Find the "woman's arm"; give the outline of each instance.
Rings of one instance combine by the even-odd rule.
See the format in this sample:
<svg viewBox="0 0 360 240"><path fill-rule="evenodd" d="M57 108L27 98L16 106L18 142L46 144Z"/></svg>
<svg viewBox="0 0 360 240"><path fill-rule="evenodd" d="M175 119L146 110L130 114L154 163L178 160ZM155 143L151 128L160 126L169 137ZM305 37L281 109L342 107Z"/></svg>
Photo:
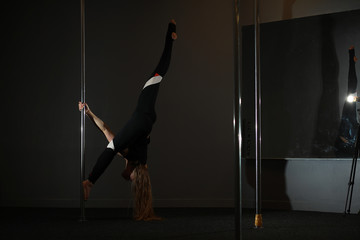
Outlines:
<svg viewBox="0 0 360 240"><path fill-rule="evenodd" d="M92 112L86 103L83 103L79 102L79 111L81 111L85 106L85 112L86 114L89 118L97 127L100 131L102 131L109 143L110 142L111 142L115 136L109 127L99 118Z"/></svg>
<svg viewBox="0 0 360 240"><path fill-rule="evenodd" d="M79 108L79 112L80 111L85 107L85 112L86 114L90 119L97 127L98 129L102 131L109 143L110 142L111 142L115 136L109 127L99 118L92 112L87 104L79 102L78 104ZM122 157L123 157L121 153L119 151L117 154ZM126 162L125 164L127 165L128 160L125 158L124 158Z"/></svg>

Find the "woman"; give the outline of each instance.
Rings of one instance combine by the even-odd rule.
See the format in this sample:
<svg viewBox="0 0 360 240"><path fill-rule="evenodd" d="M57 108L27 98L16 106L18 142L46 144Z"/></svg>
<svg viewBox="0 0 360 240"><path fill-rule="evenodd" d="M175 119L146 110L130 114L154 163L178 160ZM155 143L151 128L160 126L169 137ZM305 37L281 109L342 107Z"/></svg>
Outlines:
<svg viewBox="0 0 360 240"><path fill-rule="evenodd" d="M135 202L134 211L134 219L139 220L151 220L158 219L154 214L152 207L152 202L151 185L147 167L147 146L150 141L150 134L153 125L156 120L155 105L156 99L161 81L168 69L170 62L173 41L177 39L175 20L171 20L168 26L165 42L164 50L159 63L150 78L145 84L140 94L136 108L130 119L121 130L120 132L114 135L108 126L92 112L86 103L79 102L79 110L85 108L86 115L90 118L103 133L109 142L109 144L99 157L88 178L82 182L84 193L84 199L87 200L93 186L111 162L115 155L118 154L125 158L126 162L125 169L122 174L125 179L132 181L132 188L134 195Z"/></svg>

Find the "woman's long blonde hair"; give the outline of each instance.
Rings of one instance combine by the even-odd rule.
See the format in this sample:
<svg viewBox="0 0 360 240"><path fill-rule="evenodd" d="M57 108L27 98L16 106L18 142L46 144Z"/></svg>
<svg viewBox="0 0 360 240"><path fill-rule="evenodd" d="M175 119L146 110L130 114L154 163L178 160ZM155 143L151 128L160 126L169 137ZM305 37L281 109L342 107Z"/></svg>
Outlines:
<svg viewBox="0 0 360 240"><path fill-rule="evenodd" d="M133 171L134 176L134 180L132 182L132 190L134 197L134 207L133 218L136 220L142 220L146 221L157 220L161 220L161 218L155 215L152 204L152 196L151 183L147 165L139 164Z"/></svg>

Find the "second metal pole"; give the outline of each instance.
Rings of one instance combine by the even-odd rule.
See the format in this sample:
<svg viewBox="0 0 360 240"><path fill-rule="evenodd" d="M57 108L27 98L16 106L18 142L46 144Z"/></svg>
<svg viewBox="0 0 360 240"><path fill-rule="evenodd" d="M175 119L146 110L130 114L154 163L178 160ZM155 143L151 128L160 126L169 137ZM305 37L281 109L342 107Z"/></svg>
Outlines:
<svg viewBox="0 0 360 240"><path fill-rule="evenodd" d="M254 43L255 65L255 99L255 150L256 172L256 208L255 223L255 227L258 228L262 227L261 201L261 92L260 69L260 42L259 19L259 0L254 0Z"/></svg>
<svg viewBox="0 0 360 240"><path fill-rule="evenodd" d="M240 13L240 0L234 0L235 8L235 63L234 70L235 68L234 93L234 108L233 112L234 136L235 162L235 191L234 189L235 197L235 240L242 240L242 192L241 155L242 138L241 125L241 69L242 57L241 50L242 44L241 39L242 33L241 35Z"/></svg>

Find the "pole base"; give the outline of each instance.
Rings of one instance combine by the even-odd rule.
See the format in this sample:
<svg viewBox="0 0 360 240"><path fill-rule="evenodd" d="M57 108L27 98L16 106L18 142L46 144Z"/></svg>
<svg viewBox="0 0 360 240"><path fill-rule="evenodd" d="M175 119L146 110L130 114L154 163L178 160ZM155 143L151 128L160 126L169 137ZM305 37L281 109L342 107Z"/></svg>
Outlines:
<svg viewBox="0 0 360 240"><path fill-rule="evenodd" d="M260 214L256 214L255 217L255 228L262 228L262 215Z"/></svg>
<svg viewBox="0 0 360 240"><path fill-rule="evenodd" d="M82 216L77 220L80 222L86 222L89 221L85 218L87 217Z"/></svg>

